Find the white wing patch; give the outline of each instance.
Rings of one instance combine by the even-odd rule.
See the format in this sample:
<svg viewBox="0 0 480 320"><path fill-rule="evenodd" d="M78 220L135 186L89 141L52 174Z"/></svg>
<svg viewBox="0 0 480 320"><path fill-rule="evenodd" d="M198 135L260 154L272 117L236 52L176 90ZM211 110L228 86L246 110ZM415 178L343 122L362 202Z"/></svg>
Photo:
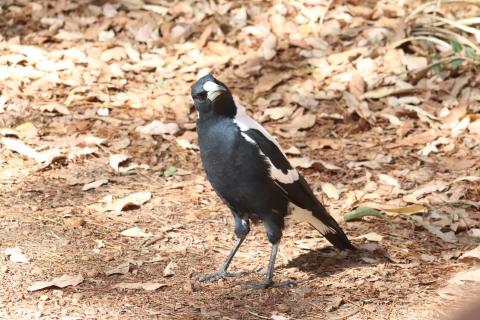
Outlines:
<svg viewBox="0 0 480 320"><path fill-rule="evenodd" d="M268 131L252 118L246 114L245 108L236 100L234 100L237 110L234 121L239 127L241 131L242 136L249 142L256 145L256 142L246 134L242 133L251 129L255 129L261 132L265 137L276 145L285 158L287 158L285 154L280 146L277 142L268 132ZM267 161L269 165L270 173L272 179L276 180L282 183L287 184L293 183L299 179L298 171L294 168L290 169L285 173L281 170L275 167L272 162L259 148L260 153Z"/></svg>
<svg viewBox="0 0 480 320"><path fill-rule="evenodd" d="M326 225L320 220L315 217L312 213L311 211L301 208L292 204L293 207L292 212L292 217L296 220L302 222L306 222L310 224L317 230L322 234L324 235L328 233L336 233L336 231L332 228Z"/></svg>
<svg viewBox="0 0 480 320"><path fill-rule="evenodd" d="M216 100L214 99L219 96L222 92L226 91L226 89L220 85L219 85L212 81L208 81L204 83L203 88L207 93L207 96L210 101Z"/></svg>

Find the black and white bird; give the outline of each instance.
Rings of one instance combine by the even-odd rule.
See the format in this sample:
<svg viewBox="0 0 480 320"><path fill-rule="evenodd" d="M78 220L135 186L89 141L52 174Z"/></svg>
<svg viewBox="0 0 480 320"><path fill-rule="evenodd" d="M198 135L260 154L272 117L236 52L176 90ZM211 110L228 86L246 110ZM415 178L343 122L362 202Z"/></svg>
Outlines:
<svg viewBox="0 0 480 320"><path fill-rule="evenodd" d="M200 78L191 88L191 94L195 107L198 112L197 129L201 159L208 178L215 191L232 212L234 220L237 240L223 265L216 273L198 277L199 281L214 281L225 277L241 275L243 273L231 273L227 270L234 256L250 230L250 221L262 221L272 248L265 281L248 287L271 287L275 260L284 225L284 220L289 212L288 205L292 203L302 209L294 211L294 218L307 222L320 232L330 242L337 248L341 250L354 248L338 224L329 214L314 194L305 180L289 162L277 141L258 123L246 114L245 108L235 100L227 86L209 74Z"/></svg>

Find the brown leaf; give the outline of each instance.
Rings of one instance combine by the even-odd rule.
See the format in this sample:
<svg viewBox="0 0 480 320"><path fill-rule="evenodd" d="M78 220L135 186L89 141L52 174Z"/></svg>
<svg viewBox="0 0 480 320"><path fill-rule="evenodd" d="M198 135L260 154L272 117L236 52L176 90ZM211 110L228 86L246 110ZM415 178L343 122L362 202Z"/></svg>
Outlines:
<svg viewBox="0 0 480 320"><path fill-rule="evenodd" d="M151 199L151 192L136 192L126 197L118 199L109 204L105 209L107 211L124 211L136 209L140 208L142 205Z"/></svg>
<svg viewBox="0 0 480 320"><path fill-rule="evenodd" d="M84 281L83 275L79 274L77 275L63 275L50 281L39 281L28 287L28 291L36 291L49 288L52 287L64 288L68 286L76 286Z"/></svg>
<svg viewBox="0 0 480 320"><path fill-rule="evenodd" d="M262 55L265 60L269 60L273 59L276 55L276 49L277 41L276 37L272 34L271 34L264 39L260 48L260 51Z"/></svg>
<svg viewBox="0 0 480 320"><path fill-rule="evenodd" d="M316 117L314 114L306 113L308 114L301 115L294 117L292 121L290 123L280 126L281 129L288 132L295 132L304 129L308 129L314 126L316 121Z"/></svg>
<svg viewBox="0 0 480 320"><path fill-rule="evenodd" d="M477 247L462 254L459 258L460 261L472 261L478 263L480 263L480 246L477 246Z"/></svg>
<svg viewBox="0 0 480 320"><path fill-rule="evenodd" d="M327 197L331 199L338 200L340 197L341 192L332 184L328 182L323 182L325 183L321 183L321 187L323 192L327 195Z"/></svg>
<svg viewBox="0 0 480 320"><path fill-rule="evenodd" d="M112 168L116 171L118 172L120 170L120 166L126 166L128 162L129 157L125 155L121 154L114 154L109 157L109 163Z"/></svg>
<svg viewBox="0 0 480 320"><path fill-rule="evenodd" d="M122 282L114 285L113 288L120 289L132 289L137 290L139 289L147 291L154 291L160 288L168 286L165 284L153 282L138 283L140 282L132 283L126 283Z"/></svg>
<svg viewBox="0 0 480 320"><path fill-rule="evenodd" d="M293 107L287 107L277 107L269 108L264 111L264 115L269 117L269 118L273 120L277 120L290 117L293 113L294 109Z"/></svg>
<svg viewBox="0 0 480 320"><path fill-rule="evenodd" d="M170 261L164 269L163 272L163 276L166 277L170 277L174 275L175 275L174 269L175 269L177 265L176 264L174 261Z"/></svg>
<svg viewBox="0 0 480 320"><path fill-rule="evenodd" d="M361 101L361 102L354 96L350 93L346 91L343 94L343 98L349 110L349 114L355 113L360 117L368 122L372 124L375 123L375 115L369 110L368 105L366 101Z"/></svg>
<svg viewBox="0 0 480 320"><path fill-rule="evenodd" d="M254 90L254 95L257 96L265 92L269 91L276 86L291 77L291 73L287 72L282 72L284 73L267 73L258 79L257 83Z"/></svg>
<svg viewBox="0 0 480 320"><path fill-rule="evenodd" d="M124 236L131 237L142 237L140 238L146 237L144 238L152 237L153 235L153 234L146 232L141 229L137 227L132 227L121 232L120 234Z"/></svg>
<svg viewBox="0 0 480 320"><path fill-rule="evenodd" d="M150 135L164 135L166 134L173 135L179 131L180 129L176 123L164 123L160 121L156 120L155 120L150 123L144 126L137 127L135 130L141 134Z"/></svg>
<svg viewBox="0 0 480 320"><path fill-rule="evenodd" d="M109 181L106 179L100 179L86 184L82 187L82 191L87 191L93 189L95 189L103 185L108 183Z"/></svg>
<svg viewBox="0 0 480 320"><path fill-rule="evenodd" d="M374 232L371 232L369 233L355 237L355 239L365 239L369 241L377 242L381 242L383 238L383 236L378 234Z"/></svg>
<svg viewBox="0 0 480 320"><path fill-rule="evenodd" d="M348 86L349 91L358 99L361 99L365 89L365 82L361 76L357 71L352 74L352 78L349 83Z"/></svg>
<svg viewBox="0 0 480 320"><path fill-rule="evenodd" d="M66 115L70 114L70 110L68 110L68 108L61 104L59 103L54 102L40 106L39 107L40 110L44 111L60 113L61 114Z"/></svg>
<svg viewBox="0 0 480 320"><path fill-rule="evenodd" d="M415 133L408 136L404 138L398 142L390 146L393 146L391 147L409 146L417 144L419 144L423 145L430 142L431 142L438 138L439 132L434 129L431 129L421 133Z"/></svg>

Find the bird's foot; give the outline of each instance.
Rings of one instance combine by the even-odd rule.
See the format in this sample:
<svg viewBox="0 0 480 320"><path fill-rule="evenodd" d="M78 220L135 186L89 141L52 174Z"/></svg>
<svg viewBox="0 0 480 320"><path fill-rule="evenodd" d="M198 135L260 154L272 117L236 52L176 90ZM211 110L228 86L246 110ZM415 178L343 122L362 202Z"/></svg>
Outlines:
<svg viewBox="0 0 480 320"><path fill-rule="evenodd" d="M296 286L297 285L296 281L292 280L285 280L287 281L278 282L274 282L272 281L266 282L248 281L243 284L244 289L259 289L276 288L280 288Z"/></svg>
<svg viewBox="0 0 480 320"><path fill-rule="evenodd" d="M219 271L214 273L205 275L199 275L193 278L196 280L202 282L212 282L216 281L230 277L238 277L243 276L247 273L245 272L235 272Z"/></svg>

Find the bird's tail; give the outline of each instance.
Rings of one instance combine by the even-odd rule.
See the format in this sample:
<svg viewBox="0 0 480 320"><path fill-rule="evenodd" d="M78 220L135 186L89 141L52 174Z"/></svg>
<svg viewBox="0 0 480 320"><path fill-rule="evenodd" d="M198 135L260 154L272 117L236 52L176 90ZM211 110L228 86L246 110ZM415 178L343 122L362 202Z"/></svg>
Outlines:
<svg viewBox="0 0 480 320"><path fill-rule="evenodd" d="M301 221L307 222L318 231L331 243L339 250L345 250L347 249L354 250L355 248L351 243L341 228L332 216L331 217L322 204L318 203L313 210L309 210L296 207L293 212L293 217Z"/></svg>
<svg viewBox="0 0 480 320"><path fill-rule="evenodd" d="M355 248L352 244L336 221L327 211L321 204L317 204L319 205L311 212L315 220L312 226L316 229L331 243L339 250L345 250L347 249L354 250Z"/></svg>
<svg viewBox="0 0 480 320"><path fill-rule="evenodd" d="M340 250L351 249L351 250L355 249L341 228L332 216L327 211L320 201L316 198L314 194L303 177L299 174L299 179L296 183L290 184L283 184L281 189L286 191L290 201L297 206L293 211L293 217L301 221L307 222L320 232L323 236L337 248Z"/></svg>

